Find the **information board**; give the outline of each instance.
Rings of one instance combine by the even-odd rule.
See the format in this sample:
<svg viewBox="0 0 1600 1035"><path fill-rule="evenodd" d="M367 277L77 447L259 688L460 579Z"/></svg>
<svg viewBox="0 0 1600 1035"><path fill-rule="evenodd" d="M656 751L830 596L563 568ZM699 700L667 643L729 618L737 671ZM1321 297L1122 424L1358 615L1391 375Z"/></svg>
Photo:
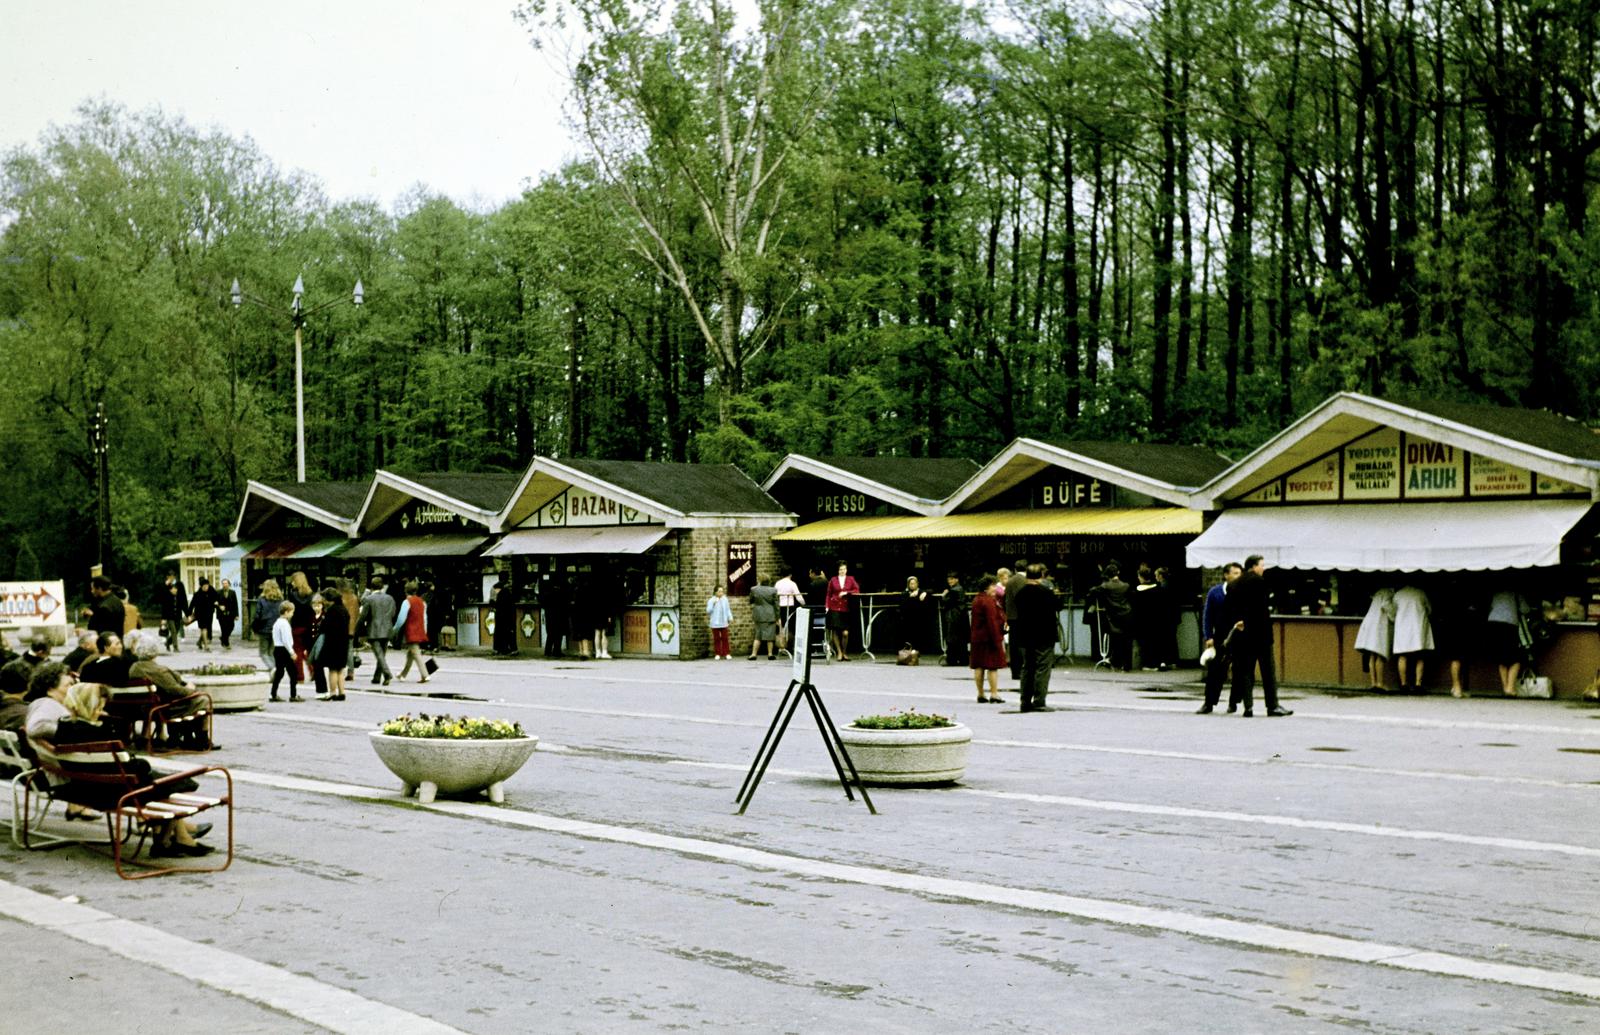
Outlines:
<svg viewBox="0 0 1600 1035"><path fill-rule="evenodd" d="M13 629L43 625L69 625L65 602L64 581L17 581L13 582L0 582L0 629Z"/></svg>
<svg viewBox="0 0 1600 1035"><path fill-rule="evenodd" d="M1349 444L1343 450L1344 473L1343 478L1344 498L1348 500L1361 499L1398 499L1400 495L1400 433L1393 429L1380 429Z"/></svg>

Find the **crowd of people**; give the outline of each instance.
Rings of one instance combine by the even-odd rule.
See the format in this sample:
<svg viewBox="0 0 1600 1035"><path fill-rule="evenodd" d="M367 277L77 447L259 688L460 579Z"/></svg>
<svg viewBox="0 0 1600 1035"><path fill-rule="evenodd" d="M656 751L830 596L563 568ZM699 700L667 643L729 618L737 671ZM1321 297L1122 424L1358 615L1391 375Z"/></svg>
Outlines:
<svg viewBox="0 0 1600 1035"><path fill-rule="evenodd" d="M1521 677L1531 658L1541 624L1529 599L1511 588L1496 589L1486 599L1458 589L1432 597L1419 585L1381 586L1374 590L1354 641L1373 690L1387 690L1387 664L1393 660L1400 690L1421 690L1429 658L1439 660L1448 670L1452 696L1464 697L1463 666L1469 655L1481 649L1497 666L1502 695L1518 697Z"/></svg>

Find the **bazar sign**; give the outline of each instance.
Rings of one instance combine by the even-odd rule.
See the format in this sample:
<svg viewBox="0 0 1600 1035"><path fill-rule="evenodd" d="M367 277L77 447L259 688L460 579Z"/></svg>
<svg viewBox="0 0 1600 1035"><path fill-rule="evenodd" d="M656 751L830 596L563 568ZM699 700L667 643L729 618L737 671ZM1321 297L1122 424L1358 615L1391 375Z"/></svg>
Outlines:
<svg viewBox="0 0 1600 1035"><path fill-rule="evenodd" d="M68 624L65 602L64 582L60 581L25 581L21 582L0 582L0 628L14 628L27 626Z"/></svg>

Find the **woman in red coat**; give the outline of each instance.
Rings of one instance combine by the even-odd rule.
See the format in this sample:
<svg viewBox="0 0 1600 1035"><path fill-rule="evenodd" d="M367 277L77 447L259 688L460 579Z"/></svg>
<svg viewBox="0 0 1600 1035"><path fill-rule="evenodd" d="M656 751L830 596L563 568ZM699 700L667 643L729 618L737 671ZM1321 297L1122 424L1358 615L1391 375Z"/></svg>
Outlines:
<svg viewBox="0 0 1600 1035"><path fill-rule="evenodd" d="M970 666L974 675L979 703L1003 703L998 684L998 670L1008 665L1004 641L1004 614L994 596L997 581L994 575L984 575L979 582L971 613ZM987 696L984 688L985 672L989 683Z"/></svg>

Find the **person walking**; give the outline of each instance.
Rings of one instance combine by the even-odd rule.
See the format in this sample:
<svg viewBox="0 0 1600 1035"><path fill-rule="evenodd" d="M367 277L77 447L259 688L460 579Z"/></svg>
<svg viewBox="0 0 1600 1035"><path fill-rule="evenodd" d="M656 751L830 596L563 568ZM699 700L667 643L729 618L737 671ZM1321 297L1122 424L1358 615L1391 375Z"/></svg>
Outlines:
<svg viewBox="0 0 1600 1035"><path fill-rule="evenodd" d="M186 619L186 603L181 597L182 586L169 575L161 594L161 632L167 650L176 653L181 649L182 632Z"/></svg>
<svg viewBox="0 0 1600 1035"><path fill-rule="evenodd" d="M1242 706L1242 717L1252 717L1255 673L1259 666L1267 715L1277 717L1293 715L1292 711L1281 707L1278 700L1268 591L1264 577L1266 567L1263 556L1253 555L1246 559L1243 574L1229 591L1234 619L1233 654L1232 662L1234 691Z"/></svg>
<svg viewBox="0 0 1600 1035"><path fill-rule="evenodd" d="M1401 689L1420 690L1424 679L1424 653L1435 649L1435 643L1430 618L1431 606L1425 591L1414 585L1406 585L1394 593L1394 612L1393 651L1396 656L1397 672Z"/></svg>
<svg viewBox="0 0 1600 1035"><path fill-rule="evenodd" d="M392 674L387 661L387 651L392 637L398 608L392 596L385 589L385 578L381 575L374 575L369 581L369 590L362 599L359 608L358 625L365 629L367 638L374 655L373 685L388 685L392 680Z"/></svg>
<svg viewBox="0 0 1600 1035"><path fill-rule="evenodd" d="M711 597L707 599L706 609L707 619L711 634L713 657L717 660L728 660L731 655L730 629L731 621L731 606L723 586L719 584L715 588Z"/></svg>
<svg viewBox="0 0 1600 1035"><path fill-rule="evenodd" d="M947 587L940 595L940 610L944 639L944 666L966 667L968 661L970 625L970 610L965 591L956 572L950 571L946 575Z"/></svg>
<svg viewBox="0 0 1600 1035"><path fill-rule="evenodd" d="M294 640L292 626L292 618L295 612L295 604L286 600L281 600L277 603L279 615L271 627L267 639L271 643L274 662L274 673L270 691L270 701L275 702L279 701L278 691L280 683L285 675L289 677L291 703L302 700L298 692L298 669L294 655Z"/></svg>
<svg viewBox="0 0 1600 1035"><path fill-rule="evenodd" d="M853 600L861 592L858 583L848 572L848 565L840 561L835 578L828 580L825 604L829 634L839 661L846 662L851 660L848 653L849 635Z"/></svg>
<svg viewBox="0 0 1600 1035"><path fill-rule="evenodd" d="M1046 703L1059 633L1059 609L1055 592L1043 584L1046 573L1044 564L1033 563L1026 566L1024 584L1007 593L1008 605L1016 616L1010 623L1010 647L1013 658L1021 654L1020 677L1020 712L1052 711Z"/></svg>
<svg viewBox="0 0 1600 1035"><path fill-rule="evenodd" d="M1212 587L1207 593L1202 606L1201 625L1203 639L1204 701L1197 714L1210 714L1219 702L1221 690L1230 668L1230 647L1228 638L1233 626L1229 608L1228 592L1243 572L1239 563L1229 563L1224 568L1223 581ZM1237 710L1238 703L1231 693L1227 709L1230 714Z"/></svg>
<svg viewBox="0 0 1600 1035"><path fill-rule="evenodd" d="M1394 591L1387 587L1380 587L1373 594L1366 613L1359 625L1354 645L1361 656L1363 667L1369 675L1369 689L1382 690L1385 686L1385 666L1392 654L1395 617Z"/></svg>
<svg viewBox="0 0 1600 1035"><path fill-rule="evenodd" d="M270 672L276 663L276 652L273 645L273 627L278 621L278 605L283 603L283 590L278 589L278 579L269 579L261 584L261 595L257 597L250 619L250 631L256 634L256 649L260 652L262 665Z"/></svg>
<svg viewBox="0 0 1600 1035"><path fill-rule="evenodd" d="M314 595L308 579L303 571L295 571L289 577L285 598L295 605L295 613L291 620L295 641L295 658L297 666L297 674L303 681L306 676L305 666L312 640L311 633L314 616L313 601Z"/></svg>
<svg viewBox="0 0 1600 1035"><path fill-rule="evenodd" d="M746 660L756 660L764 642L768 661L775 658L775 647L778 637L778 624L779 610L777 590L770 584L770 577L763 575L749 593L752 620L754 628L751 650Z"/></svg>
<svg viewBox="0 0 1600 1035"><path fill-rule="evenodd" d="M200 650L209 652L211 644L211 630L218 606L218 595L207 578L201 577L198 582L196 591L190 600L189 614L197 627L197 644Z"/></svg>
<svg viewBox="0 0 1600 1035"><path fill-rule="evenodd" d="M406 660L397 678L403 681L415 663L421 683L426 684L429 680L426 663L422 655L423 646L428 642L427 604L419 593L418 582L412 581L405 585L406 596L400 606L395 625L397 637L404 646Z"/></svg>
<svg viewBox="0 0 1600 1035"><path fill-rule="evenodd" d="M216 608L221 648L225 651L231 650L231 637L240 613L240 600L229 579L223 579L217 593L217 603Z"/></svg>
<svg viewBox="0 0 1600 1035"><path fill-rule="evenodd" d="M978 703L1005 703L1000 696L998 671L1008 665L1004 641L1004 613L997 599L999 583L996 576L985 574L979 581L978 591L972 603L970 615L970 665L976 686ZM985 693L985 679L989 689Z"/></svg>

